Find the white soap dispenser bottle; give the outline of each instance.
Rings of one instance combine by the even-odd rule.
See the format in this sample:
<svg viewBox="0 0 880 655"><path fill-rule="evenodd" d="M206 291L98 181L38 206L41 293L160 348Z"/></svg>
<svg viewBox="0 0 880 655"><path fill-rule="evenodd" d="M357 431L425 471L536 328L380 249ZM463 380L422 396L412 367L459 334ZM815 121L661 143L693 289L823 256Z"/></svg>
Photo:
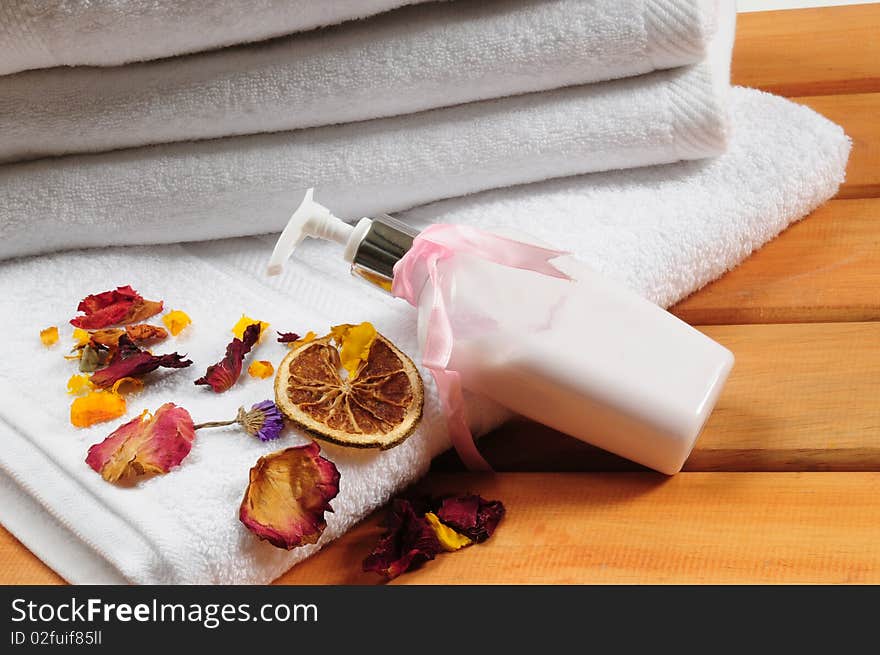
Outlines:
<svg viewBox="0 0 880 655"><path fill-rule="evenodd" d="M435 375L453 441L466 463L475 468L486 468L467 430L461 399L461 387L480 393L524 416L668 475L681 470L718 398L735 359L729 350L629 289L602 276L568 254L531 243L463 226L434 225L420 233L388 216L362 219L353 227L313 200L311 188L279 239L269 264L269 274L276 274L304 236L332 240L344 246L344 256L356 274L405 299L419 310L419 337L424 365Z"/></svg>

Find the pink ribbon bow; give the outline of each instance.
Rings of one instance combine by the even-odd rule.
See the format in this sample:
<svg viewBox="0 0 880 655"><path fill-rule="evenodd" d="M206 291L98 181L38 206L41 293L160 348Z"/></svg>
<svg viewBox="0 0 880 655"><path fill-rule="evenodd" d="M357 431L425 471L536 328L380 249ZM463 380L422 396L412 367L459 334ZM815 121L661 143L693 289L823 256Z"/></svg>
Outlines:
<svg viewBox="0 0 880 655"><path fill-rule="evenodd" d="M447 369L453 346L452 330L443 295L443 281L437 263L458 254L473 255L504 266L531 271L556 278L571 279L549 262L552 258L568 253L515 240L466 226L438 224L427 228L416 237L410 250L394 267L392 294L405 300L415 307L419 306L419 297L426 274L433 288L433 298L422 359L424 366L430 370L435 381L446 420L451 441L464 464L471 470L492 471L491 467L477 449L467 421L459 372Z"/></svg>

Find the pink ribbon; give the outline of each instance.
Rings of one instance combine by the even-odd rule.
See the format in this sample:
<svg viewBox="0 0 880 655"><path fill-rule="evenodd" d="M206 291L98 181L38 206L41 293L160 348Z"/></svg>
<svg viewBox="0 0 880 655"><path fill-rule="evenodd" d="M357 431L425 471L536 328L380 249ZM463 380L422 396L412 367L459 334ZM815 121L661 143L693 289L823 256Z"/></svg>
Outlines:
<svg viewBox="0 0 880 655"><path fill-rule="evenodd" d="M427 228L416 237L410 250L394 267L392 293L418 308L423 284L427 275L434 291L422 359L424 366L430 370L435 381L452 443L463 462L470 470L491 471L491 467L478 451L467 421L459 372L447 369L453 346L452 330L443 295L443 280L437 263L458 254L473 255L503 266L532 271L556 278L571 279L550 263L551 259L568 253L515 240L466 226L438 224Z"/></svg>

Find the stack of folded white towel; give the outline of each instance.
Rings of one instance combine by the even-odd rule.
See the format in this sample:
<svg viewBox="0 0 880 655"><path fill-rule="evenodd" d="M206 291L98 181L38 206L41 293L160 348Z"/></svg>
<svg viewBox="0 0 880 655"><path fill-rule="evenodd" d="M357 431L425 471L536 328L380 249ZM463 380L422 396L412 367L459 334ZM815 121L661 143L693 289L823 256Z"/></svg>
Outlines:
<svg viewBox="0 0 880 655"><path fill-rule="evenodd" d="M280 446L216 438L200 440L180 470L124 491L106 484L83 463L84 447L110 432L105 425L77 432L67 423L62 360L50 362L33 337L34 327L63 322L82 295L127 283L190 311L196 333L187 347L198 368L223 350L230 326L244 310L287 330L320 330L335 322L370 320L415 356L414 325L406 305L366 293L348 281L344 265L321 244L311 244L280 281L260 276L272 238L217 239L278 232L308 186L336 213L354 219L384 210L419 225L435 221L519 229L568 250L661 304L669 305L716 277L833 194L842 180L850 144L841 129L802 106L729 84L735 13L732 0L512 0L431 2L330 0L176 1L10 0L0 12L0 258L18 258L0 264L2 326L10 355L0 375L2 397L17 401L1 409L0 520L39 555L71 581L198 582L267 582L315 549L282 552L253 538L234 518L249 468L260 454ZM431 393L419 433L397 448L377 455L332 450L343 480L322 546L426 470L431 457L449 445ZM250 380L218 398L197 393L185 371L149 386L137 401L149 408L171 399L208 421L272 393ZM478 432L495 426L503 413L472 398L471 419ZM79 246L103 249L35 256Z"/></svg>

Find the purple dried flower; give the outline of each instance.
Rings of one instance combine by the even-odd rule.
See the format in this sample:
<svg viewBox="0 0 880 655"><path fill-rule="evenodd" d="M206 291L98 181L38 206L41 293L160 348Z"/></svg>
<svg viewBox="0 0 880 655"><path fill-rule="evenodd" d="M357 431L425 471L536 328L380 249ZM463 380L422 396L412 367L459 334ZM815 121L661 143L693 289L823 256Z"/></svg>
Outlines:
<svg viewBox="0 0 880 655"><path fill-rule="evenodd" d="M236 418L228 421L215 421L198 424L194 426L195 430L205 428L226 426L236 424L240 425L249 435L255 436L264 442L275 440L280 437L284 424L283 415L273 401L265 400L252 406L249 411L245 411L243 407L239 408Z"/></svg>
<svg viewBox="0 0 880 655"><path fill-rule="evenodd" d="M284 426L283 415L273 401L267 400L253 405L250 411L244 413L240 412L238 421L248 433L259 438L263 442L271 441L278 438Z"/></svg>

